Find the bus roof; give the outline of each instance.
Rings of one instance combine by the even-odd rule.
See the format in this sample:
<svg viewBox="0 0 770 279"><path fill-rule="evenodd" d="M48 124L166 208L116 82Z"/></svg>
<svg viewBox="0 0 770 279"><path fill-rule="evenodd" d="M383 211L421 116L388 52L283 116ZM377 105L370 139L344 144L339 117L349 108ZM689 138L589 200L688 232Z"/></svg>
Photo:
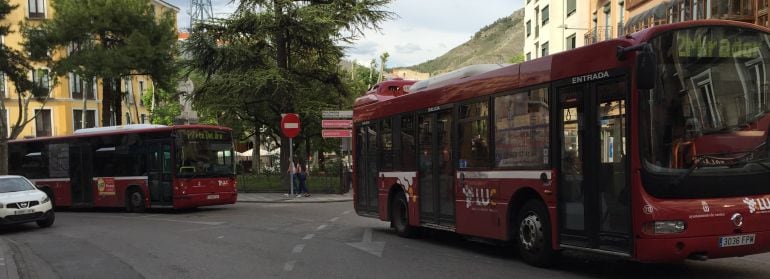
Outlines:
<svg viewBox="0 0 770 279"><path fill-rule="evenodd" d="M421 90L417 88L418 84L412 86L420 92L377 102L377 105L354 107L354 122L373 120L400 113L414 111L503 92L512 92L552 82L564 80L569 83L567 78L619 69L630 70L633 66L633 59L617 60L616 55L618 47L628 47L644 43L656 35L670 30L709 25L730 26L757 29L770 33L770 29L747 23L722 20L697 20L656 26L616 39L608 40L520 63L484 72L468 77L458 76L442 81L440 86L428 86Z"/></svg>
<svg viewBox="0 0 770 279"><path fill-rule="evenodd" d="M144 124L131 124L133 125L114 126L93 128L81 129L77 130L73 135L46 137L40 137L24 139L13 140L9 142L28 142L54 140L66 139L83 138L106 135L132 134L158 132L169 132L177 130L193 129L218 130L228 132L232 131L231 128L209 125L175 125L171 126Z"/></svg>

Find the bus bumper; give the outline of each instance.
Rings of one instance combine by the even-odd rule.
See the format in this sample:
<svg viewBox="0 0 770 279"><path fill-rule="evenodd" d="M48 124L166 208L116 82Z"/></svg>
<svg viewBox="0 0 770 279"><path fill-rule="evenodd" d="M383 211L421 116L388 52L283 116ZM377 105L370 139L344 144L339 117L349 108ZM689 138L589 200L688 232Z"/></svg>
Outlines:
<svg viewBox="0 0 770 279"><path fill-rule="evenodd" d="M221 192L217 193L191 194L174 197L174 208L192 208L202 206L207 206L227 204L234 204L237 199L237 192Z"/></svg>
<svg viewBox="0 0 770 279"><path fill-rule="evenodd" d="M755 240L754 244L740 246L726 247L719 247L720 236L710 236L683 238L659 239L637 239L636 244L636 260L643 262L678 262L687 259L695 259L700 260L729 257L735 257L768 252L770 251L770 232L749 232L740 234L755 234Z"/></svg>

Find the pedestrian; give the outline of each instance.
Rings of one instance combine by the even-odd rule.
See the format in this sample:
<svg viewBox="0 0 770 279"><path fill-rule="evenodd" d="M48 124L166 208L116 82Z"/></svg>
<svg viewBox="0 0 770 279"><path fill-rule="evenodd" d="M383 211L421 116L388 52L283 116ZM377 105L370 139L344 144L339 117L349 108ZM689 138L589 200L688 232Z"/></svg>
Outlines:
<svg viewBox="0 0 770 279"><path fill-rule="evenodd" d="M308 191L307 186L308 171L306 166L304 165L300 165L300 170L298 174L299 186L299 192L297 196L298 197L309 197L310 195Z"/></svg>
<svg viewBox="0 0 770 279"><path fill-rule="evenodd" d="M288 194L283 195L287 197L292 193L291 188L293 188L296 194L298 186L297 171L298 164L290 160L289 165L287 171L288 172L291 185L291 187Z"/></svg>

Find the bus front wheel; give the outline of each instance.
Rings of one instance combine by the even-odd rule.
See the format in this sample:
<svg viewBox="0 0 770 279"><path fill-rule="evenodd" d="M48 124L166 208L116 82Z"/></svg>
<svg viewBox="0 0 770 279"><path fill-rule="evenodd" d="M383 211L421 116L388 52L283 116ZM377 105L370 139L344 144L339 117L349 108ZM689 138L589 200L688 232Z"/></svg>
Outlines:
<svg viewBox="0 0 770 279"><path fill-rule="evenodd" d="M541 267L549 266L553 263L556 253L552 248L551 231L551 226L546 206L541 202L537 200L530 200L518 211L516 237L519 253L523 260L529 264Z"/></svg>
<svg viewBox="0 0 770 279"><path fill-rule="evenodd" d="M414 237L416 233L416 228L410 225L409 226L408 209L408 204L406 198L402 192L397 192L392 200L391 205L391 225L396 231L399 236L406 237Z"/></svg>
<svg viewBox="0 0 770 279"><path fill-rule="evenodd" d="M133 188L128 191L127 196L127 212L135 212L137 213L144 212L145 208L144 198L142 192L137 189Z"/></svg>

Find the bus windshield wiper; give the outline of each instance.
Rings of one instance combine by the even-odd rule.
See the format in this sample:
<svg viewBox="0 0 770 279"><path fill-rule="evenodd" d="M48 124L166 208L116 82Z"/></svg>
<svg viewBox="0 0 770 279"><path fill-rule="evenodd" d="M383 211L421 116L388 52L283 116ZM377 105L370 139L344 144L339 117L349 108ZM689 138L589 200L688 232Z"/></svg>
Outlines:
<svg viewBox="0 0 770 279"><path fill-rule="evenodd" d="M673 188L677 187L685 180L697 169L701 169L704 165L701 164L701 160L697 157L693 162L692 166L685 172L679 176L677 177L669 183L669 186Z"/></svg>

